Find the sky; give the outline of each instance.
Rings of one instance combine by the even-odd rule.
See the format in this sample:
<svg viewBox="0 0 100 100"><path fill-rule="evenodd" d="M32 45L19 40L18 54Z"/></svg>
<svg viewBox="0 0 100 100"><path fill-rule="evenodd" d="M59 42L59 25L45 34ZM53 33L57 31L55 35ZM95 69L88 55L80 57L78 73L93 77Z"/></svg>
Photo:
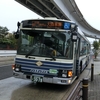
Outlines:
<svg viewBox="0 0 100 100"><path fill-rule="evenodd" d="M0 0L0 26L5 27L7 27L9 30L9 32L12 32L17 30L17 22L19 21L20 22L25 19L27 19L40 18L42 17L38 15L33 12L25 7L18 3L14 0L8 0L10 1L6 0Z"/></svg>
<svg viewBox="0 0 100 100"><path fill-rule="evenodd" d="M17 30L17 24L18 20L20 22L25 19L29 19L40 18L42 17L38 15L33 12L25 7L18 3L14 0L9 0L9 3L8 1L7 3L8 0L0 0L0 26L5 27L7 27L9 30L9 32L12 32ZM93 27L99 30L100 30L100 15L99 11L100 7L100 0L75 0L83 16L88 23ZM93 38L92 40L94 40Z"/></svg>
<svg viewBox="0 0 100 100"><path fill-rule="evenodd" d="M77 5L81 12L84 18L90 25L96 29L100 30L100 0L75 0Z"/></svg>

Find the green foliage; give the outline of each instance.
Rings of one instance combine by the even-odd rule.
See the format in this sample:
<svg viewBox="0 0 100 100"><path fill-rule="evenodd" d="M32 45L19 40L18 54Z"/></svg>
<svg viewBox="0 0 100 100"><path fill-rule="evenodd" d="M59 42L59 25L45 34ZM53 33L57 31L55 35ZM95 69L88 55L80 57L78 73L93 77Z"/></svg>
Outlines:
<svg viewBox="0 0 100 100"><path fill-rule="evenodd" d="M95 58L96 59L98 54L96 50L94 54Z"/></svg>
<svg viewBox="0 0 100 100"><path fill-rule="evenodd" d="M95 41L94 40L93 45L94 49L97 50L99 49L99 42Z"/></svg>
<svg viewBox="0 0 100 100"><path fill-rule="evenodd" d="M97 58L98 54L97 50L99 49L99 45L100 43L96 41L95 42L94 40L93 45L95 51L94 54L95 58Z"/></svg>
<svg viewBox="0 0 100 100"><path fill-rule="evenodd" d="M100 38L99 40L99 45L100 43Z"/></svg>
<svg viewBox="0 0 100 100"><path fill-rule="evenodd" d="M13 46L17 47L17 41L12 33L9 33L9 36L6 38L9 39L9 42L11 46Z"/></svg>
<svg viewBox="0 0 100 100"><path fill-rule="evenodd" d="M0 37L4 37L8 34L8 30L9 31L7 27L4 27L0 26Z"/></svg>
<svg viewBox="0 0 100 100"><path fill-rule="evenodd" d="M17 40L15 39L13 34L8 32L9 31L7 27L1 27L0 25L0 46L4 46L5 45L6 46L10 46L12 48L16 48L17 46ZM3 47L0 47L1 48Z"/></svg>
<svg viewBox="0 0 100 100"><path fill-rule="evenodd" d="M7 44L11 44L11 41L8 39L4 37L5 38L0 38L0 43Z"/></svg>

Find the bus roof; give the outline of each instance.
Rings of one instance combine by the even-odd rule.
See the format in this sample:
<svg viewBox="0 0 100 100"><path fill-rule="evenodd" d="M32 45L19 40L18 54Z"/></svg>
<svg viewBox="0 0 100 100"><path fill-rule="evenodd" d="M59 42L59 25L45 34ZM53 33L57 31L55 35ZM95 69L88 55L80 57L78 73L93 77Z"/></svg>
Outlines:
<svg viewBox="0 0 100 100"><path fill-rule="evenodd" d="M90 43L90 42L86 37L82 31L81 31L79 27L78 28L78 32L84 39Z"/></svg>
<svg viewBox="0 0 100 100"><path fill-rule="evenodd" d="M35 20L50 20L61 21L65 21L73 23L75 23L75 22L68 20L62 19L58 19L55 17L46 17L44 18L31 19L23 20L22 21Z"/></svg>

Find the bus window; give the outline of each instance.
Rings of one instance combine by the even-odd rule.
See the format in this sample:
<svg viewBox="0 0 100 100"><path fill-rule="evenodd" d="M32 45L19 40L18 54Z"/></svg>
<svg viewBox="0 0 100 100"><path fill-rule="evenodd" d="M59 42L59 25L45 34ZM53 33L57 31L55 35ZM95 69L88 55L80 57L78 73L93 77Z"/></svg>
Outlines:
<svg viewBox="0 0 100 100"><path fill-rule="evenodd" d="M85 39L82 38L81 40L80 47L80 56L88 54L87 53L87 44L85 40Z"/></svg>

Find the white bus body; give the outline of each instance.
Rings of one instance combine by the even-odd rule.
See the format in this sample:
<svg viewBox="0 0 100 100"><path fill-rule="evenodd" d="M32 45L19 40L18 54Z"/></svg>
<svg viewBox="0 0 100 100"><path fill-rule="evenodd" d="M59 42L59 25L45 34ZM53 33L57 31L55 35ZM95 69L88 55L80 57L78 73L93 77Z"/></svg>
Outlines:
<svg viewBox="0 0 100 100"><path fill-rule="evenodd" d="M16 39L17 37L19 42L18 47L17 54L15 59L15 63L13 66L13 73L14 77L18 78L29 79L33 81L34 82L42 82L58 84L67 85L72 84L74 80L78 77L89 62L90 57L89 54L90 48L90 44L86 37L84 35L79 29L75 23L71 21L53 18L46 18L42 19L37 19L25 20L20 23L18 23L18 29L15 35Z"/></svg>

